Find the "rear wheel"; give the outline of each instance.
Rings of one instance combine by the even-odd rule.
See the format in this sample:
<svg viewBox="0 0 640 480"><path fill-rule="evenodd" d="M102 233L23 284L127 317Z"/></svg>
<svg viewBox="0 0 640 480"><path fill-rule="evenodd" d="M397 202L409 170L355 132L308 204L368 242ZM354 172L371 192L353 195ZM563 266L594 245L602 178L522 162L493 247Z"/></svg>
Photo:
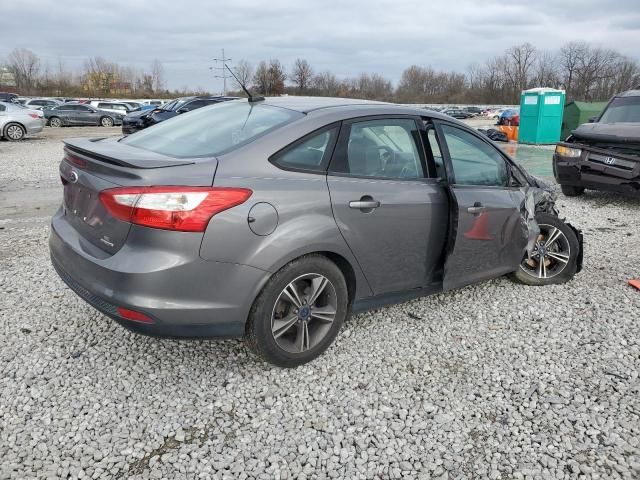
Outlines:
<svg viewBox="0 0 640 480"><path fill-rule="evenodd" d="M106 116L104 117L102 117L100 121L101 126L106 127L112 127L114 124L113 118Z"/></svg>
<svg viewBox="0 0 640 480"><path fill-rule="evenodd" d="M584 193L585 189L584 187L580 187L565 185L561 185L561 190L564 195L569 197L578 196L582 195Z"/></svg>
<svg viewBox="0 0 640 480"><path fill-rule="evenodd" d="M9 123L5 128L4 135L8 140L12 141L16 141L20 140L24 137L26 133L25 129L21 125L14 123Z"/></svg>
<svg viewBox="0 0 640 480"><path fill-rule="evenodd" d="M267 283L253 305L247 324L246 340L249 347L267 362L283 367L294 367L308 362L316 358L332 343L348 313L348 292L346 282L339 268L331 261L321 255L309 255L292 261L275 274Z"/></svg>
<svg viewBox="0 0 640 480"><path fill-rule="evenodd" d="M564 283L572 279L577 270L577 261L579 253L580 245L575 233L572 229L556 216L540 213L536 217L540 230L531 256L525 256L518 270L511 275L515 280L526 285L539 286Z"/></svg>
<svg viewBox="0 0 640 480"><path fill-rule="evenodd" d="M56 117L52 117L49 121L49 125L54 128L58 128L62 126L62 122L60 118Z"/></svg>

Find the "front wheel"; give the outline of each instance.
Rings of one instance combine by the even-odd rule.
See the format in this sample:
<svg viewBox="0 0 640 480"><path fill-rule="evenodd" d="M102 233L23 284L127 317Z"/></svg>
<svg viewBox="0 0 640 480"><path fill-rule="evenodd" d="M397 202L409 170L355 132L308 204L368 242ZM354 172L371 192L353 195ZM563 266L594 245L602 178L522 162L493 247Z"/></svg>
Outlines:
<svg viewBox="0 0 640 480"><path fill-rule="evenodd" d="M325 257L318 255L308 255L292 261L275 274L267 283L254 303L250 313L247 326L246 339L248 346L268 363L283 367L295 367L315 359L332 343L348 313L348 292L345 279L339 268Z"/></svg>
<svg viewBox="0 0 640 480"><path fill-rule="evenodd" d="M585 190L585 188L583 187L579 187L567 185L560 185L562 193L566 196L569 197L579 196L583 194Z"/></svg>
<svg viewBox="0 0 640 480"><path fill-rule="evenodd" d="M57 128L62 127L62 122L60 118L56 117L52 117L51 119L50 117L49 123L50 127Z"/></svg>
<svg viewBox="0 0 640 480"><path fill-rule="evenodd" d="M564 283L572 279L577 271L577 264L580 252L580 244L574 230L556 216L539 212L535 217L541 231L536 240L534 248L530 256L526 255L516 272L511 277L520 283L533 286L540 286Z"/></svg>
<svg viewBox="0 0 640 480"><path fill-rule="evenodd" d="M112 118L110 117L106 117L106 116L101 118L100 122L102 127L112 127L114 124L114 122Z"/></svg>

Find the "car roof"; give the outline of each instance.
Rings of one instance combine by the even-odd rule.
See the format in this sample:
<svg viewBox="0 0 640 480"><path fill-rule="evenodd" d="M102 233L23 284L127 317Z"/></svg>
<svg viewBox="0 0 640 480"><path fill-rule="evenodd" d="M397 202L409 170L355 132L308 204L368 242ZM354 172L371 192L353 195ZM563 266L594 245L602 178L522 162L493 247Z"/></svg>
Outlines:
<svg viewBox="0 0 640 480"><path fill-rule="evenodd" d="M305 114L317 111L325 111L330 109L344 113L352 113L357 116L360 111L376 109L377 114L398 114L422 116L427 116L431 118L449 121L453 123L462 123L449 116L432 110L411 106L378 101L335 97L315 97L287 96L285 97L267 97L262 103L292 110ZM247 101L246 99L235 101Z"/></svg>
<svg viewBox="0 0 640 480"><path fill-rule="evenodd" d="M640 89L633 89L635 90L631 90L620 93L614 96L618 97L635 97L640 96Z"/></svg>

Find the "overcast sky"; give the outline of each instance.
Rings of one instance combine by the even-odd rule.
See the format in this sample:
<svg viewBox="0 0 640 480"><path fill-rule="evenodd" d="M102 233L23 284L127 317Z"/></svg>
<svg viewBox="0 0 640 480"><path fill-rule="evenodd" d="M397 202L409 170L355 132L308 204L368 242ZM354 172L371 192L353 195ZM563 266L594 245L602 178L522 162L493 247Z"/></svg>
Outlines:
<svg viewBox="0 0 640 480"><path fill-rule="evenodd" d="M167 87L202 86L211 91L221 90L221 81L212 77L212 58L219 57L221 47L235 61L244 59L255 65L262 59L279 58L288 70L297 57L308 59L315 71L330 70L340 77L354 76L361 72L378 72L396 82L404 68L412 64L464 71L468 65L501 53L507 47L527 41L540 49L556 49L567 41L583 39L595 45L613 48L636 59L640 58L640 0L539 0L535 1L503 0L422 0L418 1L386 0L335 1L331 0L210 1L202 0L0 0L0 63L14 47L28 47L53 66L61 59L69 68L80 69L85 58L97 55L125 65L147 68L155 58L164 64Z"/></svg>

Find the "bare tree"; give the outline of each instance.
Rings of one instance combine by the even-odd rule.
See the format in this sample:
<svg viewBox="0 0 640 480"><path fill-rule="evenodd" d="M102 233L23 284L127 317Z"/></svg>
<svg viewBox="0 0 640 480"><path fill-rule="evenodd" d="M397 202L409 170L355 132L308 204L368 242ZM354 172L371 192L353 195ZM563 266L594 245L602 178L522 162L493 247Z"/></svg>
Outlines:
<svg viewBox="0 0 640 480"><path fill-rule="evenodd" d="M152 91L161 91L164 87L164 68L162 64L159 60L155 59L152 64L151 68L152 84Z"/></svg>
<svg viewBox="0 0 640 480"><path fill-rule="evenodd" d="M40 58L33 52L25 48L15 48L8 56L8 68L14 75L18 89L25 93L32 93L36 85L37 77L40 70Z"/></svg>
<svg viewBox="0 0 640 480"><path fill-rule="evenodd" d="M284 68L278 59L271 59L270 61L268 70L269 74L269 87L268 94L274 94L279 95L284 92L284 83L287 77Z"/></svg>
<svg viewBox="0 0 640 480"><path fill-rule="evenodd" d="M299 93L304 93L309 87L313 77L313 70L307 61L304 59L297 58L295 61L292 73L291 78L297 89Z"/></svg>
<svg viewBox="0 0 640 480"><path fill-rule="evenodd" d="M312 82L312 86L316 94L326 96L337 96L340 88L340 84L336 77L333 73L326 71L327 72L322 72L314 76Z"/></svg>
<svg viewBox="0 0 640 480"><path fill-rule="evenodd" d="M525 43L521 45L512 47L507 50L506 55L507 59L505 72L511 84L513 91L513 99L516 100L519 98L520 92L528 87L530 79L530 75L536 58L536 49L529 43Z"/></svg>
<svg viewBox="0 0 640 480"><path fill-rule="evenodd" d="M557 57L550 52L544 51L538 54L534 67L533 82L538 87L558 88L560 81L558 77L557 64Z"/></svg>
<svg viewBox="0 0 640 480"><path fill-rule="evenodd" d="M265 95L269 93L270 84L270 80L269 67L265 61L261 61L258 66L253 76L254 89L259 93Z"/></svg>
<svg viewBox="0 0 640 480"><path fill-rule="evenodd" d="M237 88L241 88L243 85L247 86L250 82L253 75L253 69L250 63L244 60L240 60L234 68L234 72L238 78L239 82L234 79L234 81L237 86Z"/></svg>

